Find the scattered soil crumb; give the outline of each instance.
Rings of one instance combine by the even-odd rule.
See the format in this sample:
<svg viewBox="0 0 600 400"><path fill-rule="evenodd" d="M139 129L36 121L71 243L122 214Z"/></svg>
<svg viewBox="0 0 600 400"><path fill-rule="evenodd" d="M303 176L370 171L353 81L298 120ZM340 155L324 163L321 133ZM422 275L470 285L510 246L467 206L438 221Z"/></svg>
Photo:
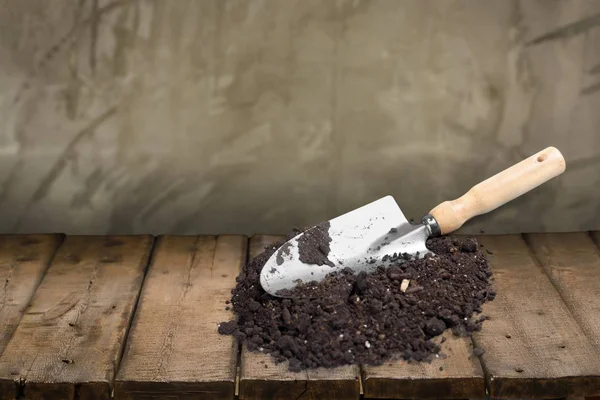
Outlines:
<svg viewBox="0 0 600 400"><path fill-rule="evenodd" d="M485 319L474 315L481 313L483 304L494 299L495 294L490 281L492 274L485 257L475 239L441 237L427 240L427 245L437 256L405 261L398 254L389 267L379 266L371 273L355 273L348 268L329 274L322 282L302 283L288 293L299 296L294 298L277 298L265 293L260 284L260 272L267 260L286 242L299 233L294 231L279 243L266 247L264 252L251 259L236 279L237 285L232 291L231 303L237 319L219 324L218 330L221 334L232 335L249 350L269 354L276 363L288 361L290 372L322 367L329 368L351 364L380 365L399 359L418 361L429 361L439 355L440 347L432 340L448 330L459 337L480 329ZM309 238L314 243L322 244L318 253L304 254L311 264L317 259L326 262L329 242L326 225L321 225ZM420 289L411 293L401 291L401 283L405 278ZM316 291L321 293L318 297L310 296Z"/></svg>

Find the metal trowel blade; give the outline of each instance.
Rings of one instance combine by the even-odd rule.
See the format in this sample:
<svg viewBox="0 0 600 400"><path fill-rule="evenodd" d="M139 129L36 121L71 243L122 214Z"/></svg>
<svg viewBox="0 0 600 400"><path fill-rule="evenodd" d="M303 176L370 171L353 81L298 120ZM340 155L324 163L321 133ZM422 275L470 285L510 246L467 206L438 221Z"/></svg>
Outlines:
<svg viewBox="0 0 600 400"><path fill-rule="evenodd" d="M348 267L356 273L363 271L369 272L380 266L389 264L395 258L385 257L407 253L412 256L423 256L431 252L426 248L426 241L430 234L429 228L424 224L414 225L407 220L393 197L387 196L329 221L330 250L328 257L334 266L327 265L305 264L299 258L298 240L314 227L294 237L276 251L266 262L261 272L260 281L264 290L273 296L287 297L278 292L284 289L292 289L298 284L321 280L328 274Z"/></svg>

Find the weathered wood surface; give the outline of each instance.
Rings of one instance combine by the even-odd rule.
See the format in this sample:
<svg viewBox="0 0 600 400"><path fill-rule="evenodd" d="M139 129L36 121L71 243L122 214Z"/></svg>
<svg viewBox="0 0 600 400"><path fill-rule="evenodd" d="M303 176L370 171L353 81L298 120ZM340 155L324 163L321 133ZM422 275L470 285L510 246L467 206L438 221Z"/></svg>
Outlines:
<svg viewBox="0 0 600 400"><path fill-rule="evenodd" d="M525 238L536 258L544 269L581 328L591 342L600 352L600 251L588 233L557 233L555 234L534 234L526 235Z"/></svg>
<svg viewBox="0 0 600 400"><path fill-rule="evenodd" d="M441 346L441 353L448 358L437 358L430 363L408 363L404 361L397 361L380 366L363 366L363 382L365 398L393 398L414 399L421 398L442 399L485 398L485 384L483 371L477 357L472 354L472 343L470 339L454 337L448 330L444 335L447 339Z"/></svg>
<svg viewBox="0 0 600 400"><path fill-rule="evenodd" d="M542 268L536 263L528 246L519 235L506 236L481 236L477 239L485 245L495 277L496 299L484 305L484 313L492 318L484 323L482 331L474 334L475 343L486 351L481 357L486 373L487 384L492 398L541 398L592 395L600 392L600 360L595 348L581 329Z"/></svg>
<svg viewBox="0 0 600 400"><path fill-rule="evenodd" d="M236 276L246 259L248 241L245 236L167 236L160 239L147 275L116 383L115 395L117 399L234 399L238 345L232 337L220 335L217 331L218 323L232 319L231 311L226 311L225 301L230 299Z"/></svg>
<svg viewBox="0 0 600 400"><path fill-rule="evenodd" d="M0 290L0 355L2 354L22 317L24 311L35 292L54 254L62 239L62 235L2 235L0 239L0 282L4 282Z"/></svg>
<svg viewBox="0 0 600 400"><path fill-rule="evenodd" d="M287 363L275 364L269 356L260 353L250 352L242 347L241 360L239 396L241 400L268 399L301 399L305 400L314 399L358 399L360 394L360 375L358 366L349 366L332 369L322 369L299 372L288 372ZM250 259L264 250L265 246L272 244L282 238L277 236L256 235L250 240Z"/></svg>
<svg viewBox="0 0 600 400"><path fill-rule="evenodd" d="M238 348L233 338L217 334L217 324L233 317L225 308L237 274L246 259L247 245L252 256L281 237L259 235L249 242L244 236L167 236L160 238L144 279L153 238L148 236L128 237L69 237L59 246L61 235L39 235L31 236L0 236L0 278L8 281L1 295L0 321L5 352L0 357L0 399L12 399L19 394L32 399L108 399L114 386L115 399L234 399ZM364 398L482 398L486 382L492 398L538 398L600 395L600 308L597 299L600 265L600 232L590 234L582 233L486 236L477 237L492 254L488 254L495 277L497 299L484 305L484 313L491 317L473 339L486 352L481 356L486 378L468 340L456 338L447 332L442 352L449 356L426 364L393 363L378 367L362 367ZM275 365L267 355L242 351L238 365L239 399L358 399L361 387L359 367L291 373L285 364Z"/></svg>
<svg viewBox="0 0 600 400"><path fill-rule="evenodd" d="M0 360L0 392L3 399L11 399L20 393L28 399L108 399L130 322L144 276L153 241L151 236L107 237L69 236L62 244Z"/></svg>

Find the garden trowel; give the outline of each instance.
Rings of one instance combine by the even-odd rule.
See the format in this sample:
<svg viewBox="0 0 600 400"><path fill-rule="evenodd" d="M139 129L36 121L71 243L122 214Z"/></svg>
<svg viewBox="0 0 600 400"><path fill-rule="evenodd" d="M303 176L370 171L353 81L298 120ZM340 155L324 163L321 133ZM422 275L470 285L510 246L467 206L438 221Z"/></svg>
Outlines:
<svg viewBox="0 0 600 400"><path fill-rule="evenodd" d="M356 273L363 271L367 272L392 261L423 257L432 252L425 246L428 237L448 234L458 229L471 218L491 211L531 190L564 172L567 165L560 151L553 147L549 147L476 185L460 198L440 204L423 217L420 224L410 224L392 196L387 196L331 220L313 227L294 237L278 249L266 262L261 272L260 281L263 289L271 295L287 297L286 293L277 293L284 289L292 289L298 284L322 280L328 274L348 267ZM308 262L300 255L305 251L320 251L323 260ZM304 243L312 243L318 237L327 239L328 243L314 245L320 249L306 249Z"/></svg>

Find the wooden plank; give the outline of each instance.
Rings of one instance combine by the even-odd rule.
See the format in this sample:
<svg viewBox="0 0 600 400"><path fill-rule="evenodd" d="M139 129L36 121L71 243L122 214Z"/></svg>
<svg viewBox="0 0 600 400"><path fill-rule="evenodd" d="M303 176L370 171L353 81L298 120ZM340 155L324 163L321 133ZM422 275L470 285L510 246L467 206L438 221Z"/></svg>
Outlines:
<svg viewBox="0 0 600 400"><path fill-rule="evenodd" d="M586 337L542 268L536 264L527 245L519 235L490 235L477 238L486 247L495 279L494 284L497 291L496 299L484 305L483 312L491 318L485 322L481 331L474 334L473 339L485 352L481 357L486 375L491 398L551 398L592 395L600 391L600 363L594 347Z"/></svg>
<svg viewBox="0 0 600 400"><path fill-rule="evenodd" d="M448 339L441 346L441 351L447 358L436 358L430 363L409 363L405 361L396 361L380 366L362 366L363 376L364 393L366 398L416 398L423 399L427 398L438 399L485 398L485 387L484 374L479 360L472 353L472 341L467 338L458 338L448 332L443 335ZM439 338L435 341L439 344Z"/></svg>
<svg viewBox="0 0 600 400"><path fill-rule="evenodd" d="M231 298L231 290L235 285L235 278L246 259L248 240L246 236L167 236L160 239L150 268L148 272L115 386L115 399L171 398L176 399L234 399L238 347L233 337L220 335L217 331L218 323L232 319L231 311L226 311L225 301Z"/></svg>
<svg viewBox="0 0 600 400"><path fill-rule="evenodd" d="M525 239L557 290L591 343L600 351L600 296L600 251L590 236L586 233L556 233L554 234L533 234L525 235Z"/></svg>
<svg viewBox="0 0 600 400"><path fill-rule="evenodd" d="M3 284L0 290L0 355L3 353L36 289L41 281L44 274L55 252L63 238L63 235L1 235L0 240L0 280Z"/></svg>
<svg viewBox="0 0 600 400"><path fill-rule="evenodd" d="M239 396L241 400L260 399L324 399L333 398L342 400L349 399L358 399L360 395L359 368L355 366L347 366L331 369L321 369L298 372L288 372L287 363L275 364L268 355L247 351L244 346L241 356ZM250 240L250 258L256 256L267 246L282 238L277 236L256 235Z"/></svg>
<svg viewBox="0 0 600 400"><path fill-rule="evenodd" d="M68 236L56 255L5 351L0 358L0 397L8 399L22 394L29 399L110 399L112 382L144 276L153 241L151 236L109 237Z"/></svg>

